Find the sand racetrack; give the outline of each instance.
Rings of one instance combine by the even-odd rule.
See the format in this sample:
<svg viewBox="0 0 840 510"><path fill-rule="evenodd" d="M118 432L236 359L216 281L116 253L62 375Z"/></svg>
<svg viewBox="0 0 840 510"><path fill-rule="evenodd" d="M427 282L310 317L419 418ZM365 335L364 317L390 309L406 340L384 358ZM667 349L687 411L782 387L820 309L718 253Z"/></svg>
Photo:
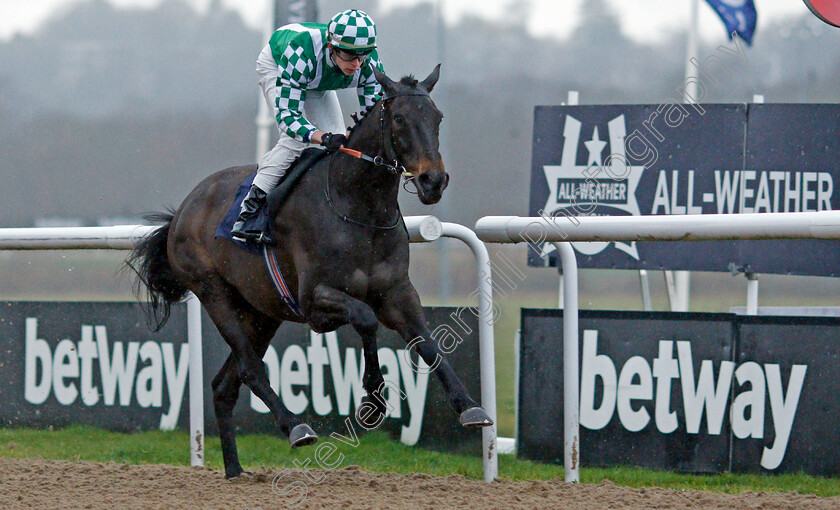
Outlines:
<svg viewBox="0 0 840 510"><path fill-rule="evenodd" d="M787 493L746 493L734 495L695 491L679 491L656 488L635 489L619 487L611 483L571 485L561 481L495 482L491 485L459 476L438 477L422 474L404 475L371 473L353 466L333 471L308 471L322 483L315 484L303 471L290 471L272 487L276 473L264 469L237 481L225 481L222 472L206 468L195 468L161 465L132 465L108 463L56 461L37 459L0 459L0 508L158 508L281 509L293 505L306 488L308 495L293 508L435 508L483 509L494 508L545 508L628 509L633 508L718 509L840 509L840 497L825 498Z"/></svg>

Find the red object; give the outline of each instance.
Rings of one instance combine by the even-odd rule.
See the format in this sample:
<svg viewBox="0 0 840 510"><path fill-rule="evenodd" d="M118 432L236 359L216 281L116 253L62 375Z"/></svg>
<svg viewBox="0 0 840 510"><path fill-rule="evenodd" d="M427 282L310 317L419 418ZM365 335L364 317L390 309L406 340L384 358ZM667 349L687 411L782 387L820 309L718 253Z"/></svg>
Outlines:
<svg viewBox="0 0 840 510"><path fill-rule="evenodd" d="M840 3L836 0L804 0L805 5L812 11L812 13L825 22L836 27L840 27Z"/></svg>
<svg viewBox="0 0 840 510"><path fill-rule="evenodd" d="M362 159L362 153L359 151L347 148L343 146L338 149L342 152L346 153L354 157Z"/></svg>

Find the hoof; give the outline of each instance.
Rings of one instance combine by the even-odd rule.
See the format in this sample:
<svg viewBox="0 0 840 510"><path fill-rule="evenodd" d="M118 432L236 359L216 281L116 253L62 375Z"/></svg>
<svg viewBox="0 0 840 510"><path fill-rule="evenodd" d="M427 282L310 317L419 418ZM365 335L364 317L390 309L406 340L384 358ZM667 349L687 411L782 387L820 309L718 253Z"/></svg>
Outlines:
<svg viewBox="0 0 840 510"><path fill-rule="evenodd" d="M481 427L492 426L493 422L482 407L472 407L461 413L459 420L462 426L467 427Z"/></svg>
<svg viewBox="0 0 840 510"><path fill-rule="evenodd" d="M367 430L371 430L376 428L381 425L385 418L387 410L382 400L366 395L362 397L361 402L356 411L356 422Z"/></svg>
<svg viewBox="0 0 840 510"><path fill-rule="evenodd" d="M289 436L289 441L292 449L313 444L319 439L316 433L306 424L299 424L293 428Z"/></svg>
<svg viewBox="0 0 840 510"><path fill-rule="evenodd" d="M243 470L241 466L237 466L230 469L226 469L225 479L230 480L236 480L253 475L253 473L249 472Z"/></svg>

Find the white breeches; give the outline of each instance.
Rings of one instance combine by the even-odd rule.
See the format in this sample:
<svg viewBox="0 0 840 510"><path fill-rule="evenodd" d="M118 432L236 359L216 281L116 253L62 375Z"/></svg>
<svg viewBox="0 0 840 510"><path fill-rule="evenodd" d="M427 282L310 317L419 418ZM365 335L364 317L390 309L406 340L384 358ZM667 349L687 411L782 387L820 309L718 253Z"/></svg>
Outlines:
<svg viewBox="0 0 840 510"><path fill-rule="evenodd" d="M253 183L267 193L276 187L291 164L309 144L297 140L286 134L284 129L275 122L279 111L275 103L278 93L277 81L279 69L267 44L260 54L257 61L257 72L264 99L279 131L279 138L275 146L260 159L258 172ZM305 118L320 130L329 133L345 133L346 129L337 94L334 90L323 91L307 90L303 113Z"/></svg>

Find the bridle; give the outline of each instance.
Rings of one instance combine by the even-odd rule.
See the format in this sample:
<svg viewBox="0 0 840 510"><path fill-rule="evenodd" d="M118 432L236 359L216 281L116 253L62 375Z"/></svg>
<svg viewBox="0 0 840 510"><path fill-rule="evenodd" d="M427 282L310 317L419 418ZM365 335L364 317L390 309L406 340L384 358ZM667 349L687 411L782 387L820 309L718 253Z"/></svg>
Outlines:
<svg viewBox="0 0 840 510"><path fill-rule="evenodd" d="M423 96L428 97L429 93L411 92L385 97L380 101L381 105L379 117L380 129L380 154L374 157L357 150L341 147L340 151L345 154L371 163L377 167L384 168L394 175L400 175L404 178L403 187L415 177L398 161L398 157L394 148L391 133L390 124L386 123L386 105L389 101L399 97L414 96ZM369 224L352 219L338 212L335 208L330 195L329 175L332 163L332 158L328 164L326 186L324 190L326 198L331 210L344 221L369 228L385 230L389 230L398 226L402 216L397 205L398 217L392 225L382 226ZM386 136L386 126L388 132Z"/></svg>
<svg viewBox="0 0 840 510"><path fill-rule="evenodd" d="M381 105L379 117L380 129L380 152L384 153L373 157L358 151L344 147L339 150L344 153L372 163L378 167L383 167L392 173L401 175L409 180L414 178L398 160L398 157L394 148L390 129L390 125L387 125L388 132L386 136L386 105L389 101L399 97L416 96L421 96L428 97L429 93L414 92L409 93L404 93L386 97L381 100Z"/></svg>

